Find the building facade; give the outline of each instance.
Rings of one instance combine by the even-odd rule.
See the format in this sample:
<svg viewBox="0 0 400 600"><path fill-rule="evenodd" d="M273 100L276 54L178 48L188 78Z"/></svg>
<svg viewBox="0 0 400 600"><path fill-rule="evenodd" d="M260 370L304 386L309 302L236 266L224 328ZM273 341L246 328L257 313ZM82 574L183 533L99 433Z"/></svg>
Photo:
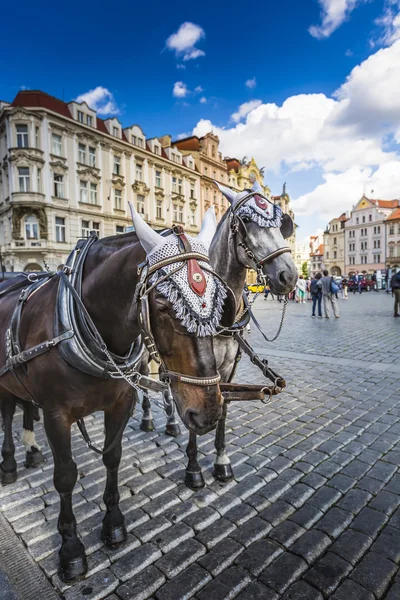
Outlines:
<svg viewBox="0 0 400 600"><path fill-rule="evenodd" d="M219 149L219 138L211 132L200 138L193 136L172 142L172 146L182 153L183 157L189 155L194 157L197 170L201 176L201 218L211 205L214 205L216 214L217 222L228 208L229 202L218 189L214 182L214 180L224 185L229 185L227 163L223 159Z"/></svg>
<svg viewBox="0 0 400 600"><path fill-rule="evenodd" d="M44 260L52 270L65 260L78 238L87 236L92 229L102 237L120 233L131 223L127 201L131 201L145 220L155 227L168 227L175 223L183 224L189 233L198 232L201 222L201 209L200 174L196 168L194 157L189 153L183 154L166 139L161 141L156 138L147 140L139 125L123 128L117 118L103 120L85 103L65 103L40 91L24 91L18 93L13 102L0 104L0 249L3 265L8 271L43 270Z"/></svg>
<svg viewBox="0 0 400 600"><path fill-rule="evenodd" d="M294 258L295 263L298 274L301 275L303 271L303 264L306 263L307 267L307 275L310 271L310 248L309 244L304 244L296 243Z"/></svg>
<svg viewBox="0 0 400 600"><path fill-rule="evenodd" d="M331 275L341 276L344 275L345 269L345 224L349 217L344 213L339 217L331 220L328 225L324 233L323 239L324 249L324 265Z"/></svg>
<svg viewBox="0 0 400 600"><path fill-rule="evenodd" d="M345 224L345 271L348 276L357 271L369 273L374 271L385 272L386 266L387 238L386 240L387 227L385 220L399 204L399 200L375 200L363 196L352 210L350 217Z"/></svg>
<svg viewBox="0 0 400 600"><path fill-rule="evenodd" d="M323 237L320 235L310 236L310 254L309 252L310 260L310 270L309 274L313 279L318 272L322 272L323 269L325 269L324 258L324 252Z"/></svg>
<svg viewBox="0 0 400 600"><path fill-rule="evenodd" d="M387 246L386 259L386 267L389 271L389 276L394 272L400 271L400 208L395 208L385 221Z"/></svg>

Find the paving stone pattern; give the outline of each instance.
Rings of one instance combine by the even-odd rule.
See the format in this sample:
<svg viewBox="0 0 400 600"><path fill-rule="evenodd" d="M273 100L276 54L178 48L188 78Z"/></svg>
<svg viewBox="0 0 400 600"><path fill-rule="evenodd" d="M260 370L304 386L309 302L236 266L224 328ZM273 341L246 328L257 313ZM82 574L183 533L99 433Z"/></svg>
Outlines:
<svg viewBox="0 0 400 600"><path fill-rule="evenodd" d="M174 440L164 434L164 415L155 405L154 410L157 431L147 434L138 429L142 411L138 410L125 429L120 477L121 507L126 517L128 542L115 551L108 550L100 540L105 472L101 459L87 448L75 427L73 434L74 455L80 475L73 498L79 530L88 555L89 572L86 580L68 588L57 576L57 552L60 540L57 532L58 496L53 488L51 455L41 424L36 425L37 438L48 460L41 469L25 470L21 434L21 415L17 415L15 430L19 476L17 483L0 489L0 509L29 552L65 600L85 599L133 600L236 599L241 600L364 600L400 600L400 374L387 366L400 364L400 323L391 316L391 299L385 293L368 293L340 302L341 320L310 319L310 306L290 304L282 337L270 347L262 346L259 335L252 331L250 336L266 355L288 350L304 355L302 360L274 356L270 362L287 380L287 390L267 405L256 402L234 403L229 408L227 443L236 479L223 485L213 479L214 442L212 433L199 439L200 460L207 486L196 494L183 485L187 432ZM258 298L255 312L270 334L279 321L279 304ZM88 432L97 445L103 441L102 414L95 414L86 420ZM247 382L262 381L258 370L243 358L236 379ZM345 358L346 364L339 365L326 363L326 357ZM367 366L376 359L383 369L372 370Z"/></svg>

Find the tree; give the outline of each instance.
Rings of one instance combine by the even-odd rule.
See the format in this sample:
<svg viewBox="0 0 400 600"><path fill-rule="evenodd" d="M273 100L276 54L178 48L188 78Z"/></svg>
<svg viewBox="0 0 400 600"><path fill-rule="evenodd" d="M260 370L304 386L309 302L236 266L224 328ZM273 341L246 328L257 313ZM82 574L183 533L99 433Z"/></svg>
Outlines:
<svg viewBox="0 0 400 600"><path fill-rule="evenodd" d="M305 279L307 279L308 275L308 264L306 261L302 263L302 274Z"/></svg>

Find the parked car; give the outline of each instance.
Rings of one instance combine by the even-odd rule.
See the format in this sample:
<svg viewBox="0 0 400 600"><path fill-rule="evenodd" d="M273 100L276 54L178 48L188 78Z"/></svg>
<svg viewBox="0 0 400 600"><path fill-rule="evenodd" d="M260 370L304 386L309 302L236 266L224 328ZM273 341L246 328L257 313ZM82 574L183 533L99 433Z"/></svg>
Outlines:
<svg viewBox="0 0 400 600"><path fill-rule="evenodd" d="M253 293L261 293L264 291L265 287L264 285L253 283L254 284L250 284L247 286L250 292L251 291Z"/></svg>
<svg viewBox="0 0 400 600"><path fill-rule="evenodd" d="M361 280L361 289L367 291L369 291L374 288L374 281L371 280L369 275L368 275ZM348 284L349 290L352 290L354 286L354 281L350 279L349 280Z"/></svg>

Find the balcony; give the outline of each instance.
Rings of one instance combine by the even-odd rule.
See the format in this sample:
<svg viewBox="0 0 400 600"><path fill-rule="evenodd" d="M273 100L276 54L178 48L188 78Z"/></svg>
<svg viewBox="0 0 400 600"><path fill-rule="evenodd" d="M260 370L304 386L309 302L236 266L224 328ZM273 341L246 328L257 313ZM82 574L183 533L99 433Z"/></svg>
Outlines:
<svg viewBox="0 0 400 600"><path fill-rule="evenodd" d="M31 252L34 250L40 249L40 252L43 252L47 250L47 240L39 239L41 240L26 240L21 239L17 240L12 240L12 242L5 245L5 250L8 251L13 250L25 252Z"/></svg>
<svg viewBox="0 0 400 600"><path fill-rule="evenodd" d="M37 192L28 192L13 192L11 195L11 200L12 204L16 204L34 206L45 206L45 194Z"/></svg>

